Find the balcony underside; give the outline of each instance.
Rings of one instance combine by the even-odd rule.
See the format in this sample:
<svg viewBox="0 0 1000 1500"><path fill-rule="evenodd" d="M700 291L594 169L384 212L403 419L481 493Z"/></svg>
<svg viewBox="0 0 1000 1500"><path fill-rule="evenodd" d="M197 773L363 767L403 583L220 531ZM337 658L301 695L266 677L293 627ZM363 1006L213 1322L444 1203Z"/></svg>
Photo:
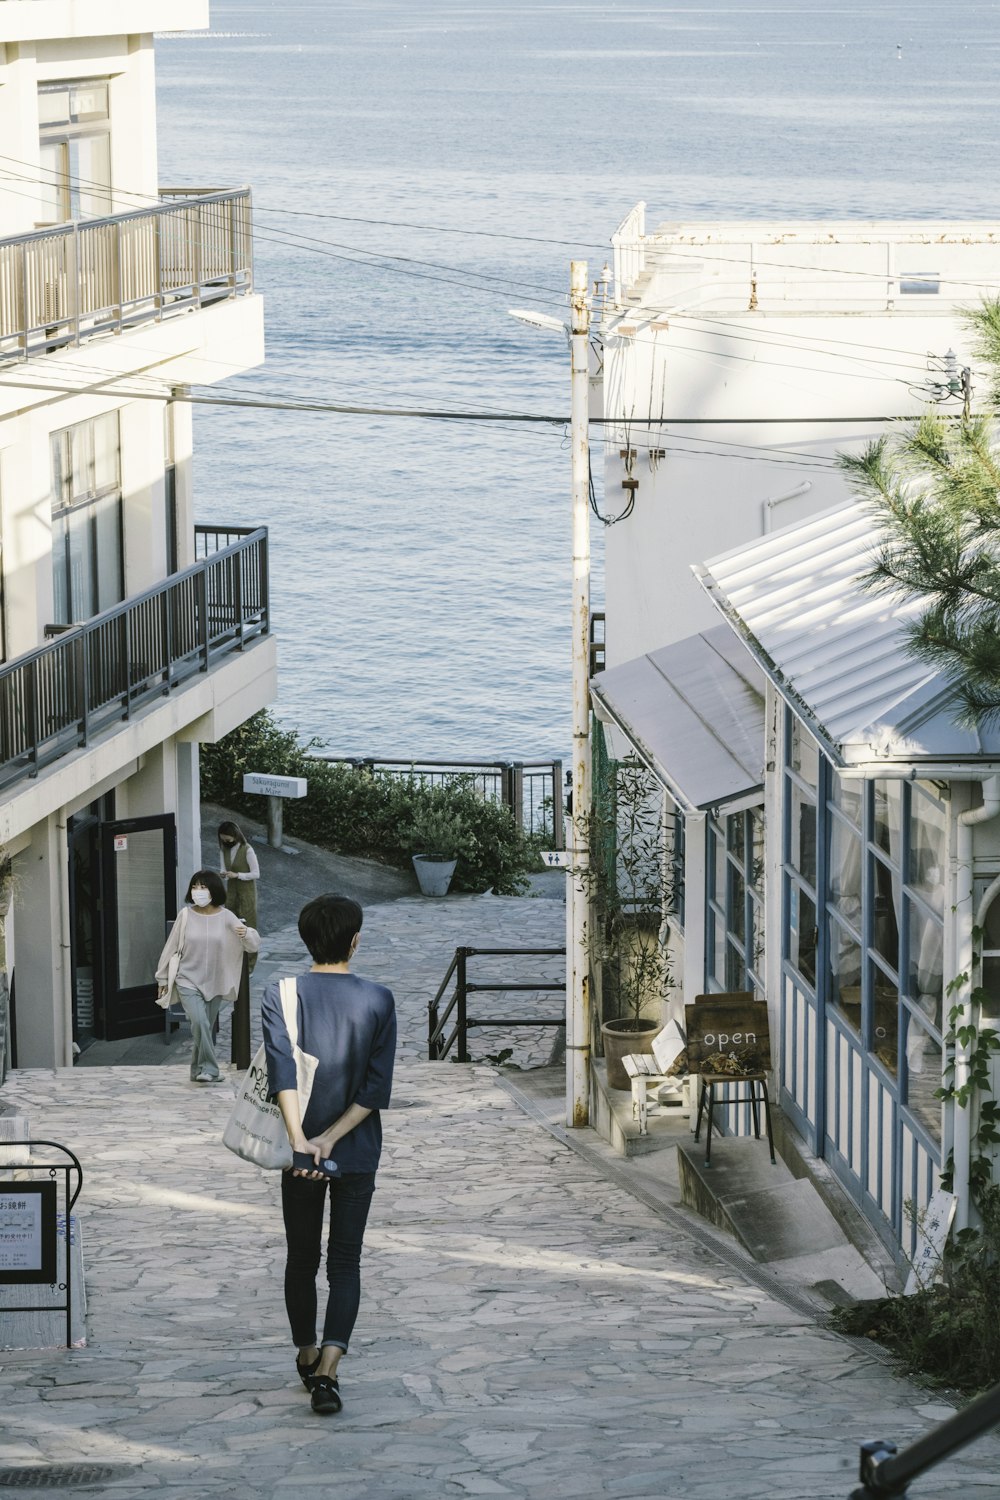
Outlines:
<svg viewBox="0 0 1000 1500"><path fill-rule="evenodd" d="M37 810L10 822L14 808L40 800L54 809L67 801L62 781L86 787L165 738L178 733L189 739L213 739L242 720L219 710L226 700L251 696L243 718L273 698L274 652L269 636L267 530L223 532L198 527L201 560L151 590L59 635L54 642L0 667L0 791L12 799L0 814L0 843L37 820ZM190 728L208 715L203 734Z"/></svg>

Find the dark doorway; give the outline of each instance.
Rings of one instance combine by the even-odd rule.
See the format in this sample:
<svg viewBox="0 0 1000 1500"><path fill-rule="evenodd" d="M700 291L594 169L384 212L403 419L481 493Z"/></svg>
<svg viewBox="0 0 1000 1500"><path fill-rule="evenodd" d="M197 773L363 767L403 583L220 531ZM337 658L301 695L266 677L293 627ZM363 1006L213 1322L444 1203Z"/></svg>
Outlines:
<svg viewBox="0 0 1000 1500"><path fill-rule="evenodd" d="M163 1029L164 1013L156 1004L155 967L164 943L166 926L176 914L176 835L174 815L166 815L101 823L99 833L102 903L103 1036L107 1041L150 1034Z"/></svg>

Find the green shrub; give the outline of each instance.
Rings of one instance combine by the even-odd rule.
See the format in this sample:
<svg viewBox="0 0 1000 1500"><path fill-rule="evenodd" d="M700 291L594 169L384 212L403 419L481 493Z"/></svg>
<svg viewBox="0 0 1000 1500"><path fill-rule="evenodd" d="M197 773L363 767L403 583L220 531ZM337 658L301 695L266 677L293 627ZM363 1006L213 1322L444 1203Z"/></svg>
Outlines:
<svg viewBox="0 0 1000 1500"><path fill-rule="evenodd" d="M203 798L262 821L266 819L266 798L242 793L243 774L252 771L308 778L307 798L286 801L284 812L284 830L337 853L375 859L409 869L411 853L447 851L429 846L432 835L454 847L459 861L452 889L515 895L526 887L525 872L536 864L535 852L516 825L506 806L484 799L471 777L459 777L447 784L427 785L418 778L375 773L308 757L319 741L302 742L294 731L283 731L265 709L215 744L201 747L201 785Z"/></svg>
<svg viewBox="0 0 1000 1500"><path fill-rule="evenodd" d="M981 1229L962 1231L944 1253L940 1281L911 1295L865 1301L834 1311L831 1321L842 1332L869 1337L883 1343L900 1356L909 1371L936 1385L946 1385L969 1395L1000 1382L1000 1186L990 1184L980 1195Z"/></svg>

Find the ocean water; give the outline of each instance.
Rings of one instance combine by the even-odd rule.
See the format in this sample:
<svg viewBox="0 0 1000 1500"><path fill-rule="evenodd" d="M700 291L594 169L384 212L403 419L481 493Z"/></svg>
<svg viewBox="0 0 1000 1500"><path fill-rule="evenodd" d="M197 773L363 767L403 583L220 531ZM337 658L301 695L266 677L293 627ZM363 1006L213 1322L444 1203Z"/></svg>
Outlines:
<svg viewBox="0 0 1000 1500"><path fill-rule="evenodd" d="M609 237L636 200L647 200L647 224L694 217L1000 218L994 166L1000 145L1000 4L786 3L498 3L494 0L213 0L211 32L157 41L161 182L254 189L257 283L266 300L267 365L226 384L278 398L492 413L568 413L568 355L563 335L523 327L506 310L523 306L564 318L570 259L585 258L595 277L610 254ZM195 411L197 519L266 522L271 529L272 599L281 652L279 717L343 755L536 758L565 754L570 740L570 461L564 429L280 411ZM594 607L601 602L601 526L594 522Z"/></svg>

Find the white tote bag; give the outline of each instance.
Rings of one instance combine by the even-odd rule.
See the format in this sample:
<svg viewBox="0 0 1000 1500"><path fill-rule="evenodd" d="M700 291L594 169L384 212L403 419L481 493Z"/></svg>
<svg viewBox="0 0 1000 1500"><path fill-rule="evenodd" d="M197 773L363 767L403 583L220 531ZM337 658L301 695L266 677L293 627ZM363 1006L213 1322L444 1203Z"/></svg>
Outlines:
<svg viewBox="0 0 1000 1500"><path fill-rule="evenodd" d="M189 910L185 905L181 910L178 928L177 949L169 960L165 994L157 995L156 1004L168 1011L174 1003L179 1001L176 991L176 983L182 958Z"/></svg>
<svg viewBox="0 0 1000 1500"><path fill-rule="evenodd" d="M270 1102L265 1047L261 1045L239 1087L236 1100L223 1134L223 1144L241 1158L265 1169L284 1170L292 1166L292 1151L283 1119L277 1104ZM309 1101L318 1060L298 1047L297 1015L298 1007L297 986L295 978L287 978L280 981L280 995L283 1013L295 1060L300 1116L303 1120Z"/></svg>

